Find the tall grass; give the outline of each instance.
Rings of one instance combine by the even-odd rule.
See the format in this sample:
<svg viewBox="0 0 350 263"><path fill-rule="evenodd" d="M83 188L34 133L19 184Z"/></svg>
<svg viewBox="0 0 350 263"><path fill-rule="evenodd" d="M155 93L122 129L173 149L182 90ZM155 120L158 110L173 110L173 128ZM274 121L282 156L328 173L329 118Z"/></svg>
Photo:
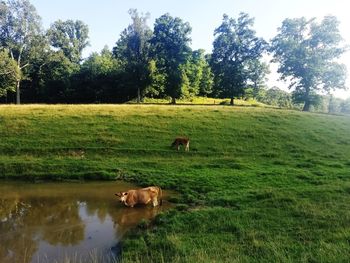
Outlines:
<svg viewBox="0 0 350 263"><path fill-rule="evenodd" d="M114 256L111 252L107 253L98 252L97 250L93 250L89 251L84 255L77 253L69 254L65 255L61 255L61 259L53 259L51 258L47 255L41 255L36 257L30 260L32 261L29 262L36 263L120 263L121 259L116 256Z"/></svg>
<svg viewBox="0 0 350 263"><path fill-rule="evenodd" d="M348 262L350 251L350 123L349 117L306 113L257 107L128 105L60 105L53 106L31 105L27 106L0 106L0 178L48 179L111 179L118 178L137 182L140 186L156 184L164 188L180 191L182 197L173 201L178 203L177 208L157 217L154 222L144 223L129 234L123 243L122 262ZM190 152L177 151L170 148L171 141L178 135L190 136Z"/></svg>

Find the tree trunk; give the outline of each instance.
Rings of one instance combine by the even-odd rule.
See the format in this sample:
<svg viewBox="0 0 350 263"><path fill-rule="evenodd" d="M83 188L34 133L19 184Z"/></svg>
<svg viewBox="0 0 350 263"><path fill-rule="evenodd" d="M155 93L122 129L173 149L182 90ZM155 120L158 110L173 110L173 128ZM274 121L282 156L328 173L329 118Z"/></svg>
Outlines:
<svg viewBox="0 0 350 263"><path fill-rule="evenodd" d="M305 101L304 106L302 111L309 111L310 109L311 104L310 97L310 91L308 87L306 90L305 97Z"/></svg>
<svg viewBox="0 0 350 263"><path fill-rule="evenodd" d="M304 106L302 111L309 111L310 109L311 104L309 99L307 99L304 104Z"/></svg>
<svg viewBox="0 0 350 263"><path fill-rule="evenodd" d="M258 95L258 86L256 80L254 83L253 98L253 99L257 99L256 98Z"/></svg>
<svg viewBox="0 0 350 263"><path fill-rule="evenodd" d="M137 103L139 104L141 102L140 89L139 87L137 90Z"/></svg>
<svg viewBox="0 0 350 263"><path fill-rule="evenodd" d="M173 97L172 98L171 104L176 104L176 99L177 98Z"/></svg>
<svg viewBox="0 0 350 263"><path fill-rule="evenodd" d="M18 80L16 86L16 104L18 104L19 106L20 102L20 80Z"/></svg>
<svg viewBox="0 0 350 263"><path fill-rule="evenodd" d="M330 95L328 105L328 114L331 114L332 112L333 97L334 96Z"/></svg>
<svg viewBox="0 0 350 263"><path fill-rule="evenodd" d="M234 87L232 83L231 85L230 89L231 88L230 92L231 94L230 105L233 106L234 106Z"/></svg>

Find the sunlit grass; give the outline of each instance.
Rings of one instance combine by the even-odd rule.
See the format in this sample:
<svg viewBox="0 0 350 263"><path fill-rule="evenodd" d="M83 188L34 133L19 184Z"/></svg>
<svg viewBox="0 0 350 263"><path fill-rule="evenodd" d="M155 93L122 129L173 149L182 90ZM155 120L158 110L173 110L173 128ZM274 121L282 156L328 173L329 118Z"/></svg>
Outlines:
<svg viewBox="0 0 350 263"><path fill-rule="evenodd" d="M153 222L144 224L128 235L123 244L123 262L347 262L350 254L350 121L349 117L306 113L260 107L201 106L145 105L60 105L51 106L28 105L24 106L0 106L0 174L1 178L50 179L110 179L119 178L133 181L141 185L157 184L164 188L176 190L182 194L176 209L159 216ZM171 141L178 135L189 136L191 140L190 152L176 151L170 148Z"/></svg>
<svg viewBox="0 0 350 263"><path fill-rule="evenodd" d="M230 99L211 98L205 97L201 97L197 96L197 97L178 99L176 102L181 105L229 105L230 103ZM259 102L253 99L243 100L245 99L235 99L234 102L236 106L251 106L268 107L272 107L265 104ZM171 102L171 98L166 99L162 99L144 98L143 102L141 103L146 104L170 104ZM137 103L137 100L133 100L128 103L133 104Z"/></svg>

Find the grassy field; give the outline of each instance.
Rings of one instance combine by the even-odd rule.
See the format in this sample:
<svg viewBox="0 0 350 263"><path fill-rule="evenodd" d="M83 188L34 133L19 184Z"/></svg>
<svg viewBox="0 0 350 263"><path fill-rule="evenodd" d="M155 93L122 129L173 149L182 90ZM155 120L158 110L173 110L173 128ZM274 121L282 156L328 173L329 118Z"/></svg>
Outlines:
<svg viewBox="0 0 350 263"><path fill-rule="evenodd" d="M334 116L256 107L203 106L107 105L44 106L30 105L26 106L0 106L0 178L50 179L123 179L133 181L141 185L157 184L166 189L178 190L182 195L175 209L157 217L154 222L144 222L123 241L123 262L349 262L350 252L350 117ZM177 152L169 147L173 139L177 134L191 137L190 152Z"/></svg>
<svg viewBox="0 0 350 263"><path fill-rule="evenodd" d="M205 105L209 106L216 105L229 105L230 103L230 99L208 98L210 97L193 97L191 98L186 98L177 100L177 104L180 105ZM237 106L243 106L264 107L268 107L273 108L273 106L267 105L257 101L253 99L243 100L245 99L235 99L233 103ZM171 104L171 98L165 99L144 98L143 100L143 104ZM128 102L128 104L137 104L137 100L135 99L133 100Z"/></svg>

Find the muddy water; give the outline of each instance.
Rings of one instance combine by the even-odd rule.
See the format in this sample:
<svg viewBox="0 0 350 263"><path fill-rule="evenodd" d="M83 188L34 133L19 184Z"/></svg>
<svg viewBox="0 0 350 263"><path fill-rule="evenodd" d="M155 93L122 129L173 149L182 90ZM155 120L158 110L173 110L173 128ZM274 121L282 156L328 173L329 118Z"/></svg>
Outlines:
<svg viewBox="0 0 350 263"><path fill-rule="evenodd" d="M82 262L95 261L111 262L113 257L118 253L118 243L125 232L143 219L150 219L154 217L160 212L170 207L166 199L161 207L143 206L132 208L125 207L116 200L115 192L139 188L130 184L117 182L63 183L46 183L34 184L14 182L0 182L0 263L51 262ZM169 193L164 191L165 199Z"/></svg>

